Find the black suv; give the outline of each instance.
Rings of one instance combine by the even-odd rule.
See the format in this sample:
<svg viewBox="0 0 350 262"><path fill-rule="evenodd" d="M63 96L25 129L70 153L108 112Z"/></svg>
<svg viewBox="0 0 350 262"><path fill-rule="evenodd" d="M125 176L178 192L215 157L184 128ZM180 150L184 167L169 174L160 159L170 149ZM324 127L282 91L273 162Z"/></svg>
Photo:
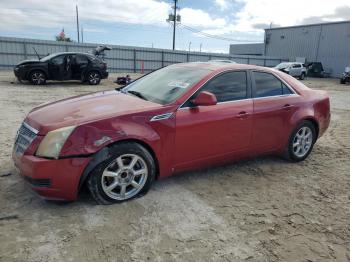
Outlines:
<svg viewBox="0 0 350 262"><path fill-rule="evenodd" d="M14 71L15 76L20 80L29 80L32 84L39 85L45 84L47 80L80 80L83 82L87 82L92 85L96 85L100 83L100 80L108 77L107 65L102 59L93 55L85 53L62 52L64 53L57 53L51 54L43 58L36 60L26 60L21 62L15 66Z"/></svg>

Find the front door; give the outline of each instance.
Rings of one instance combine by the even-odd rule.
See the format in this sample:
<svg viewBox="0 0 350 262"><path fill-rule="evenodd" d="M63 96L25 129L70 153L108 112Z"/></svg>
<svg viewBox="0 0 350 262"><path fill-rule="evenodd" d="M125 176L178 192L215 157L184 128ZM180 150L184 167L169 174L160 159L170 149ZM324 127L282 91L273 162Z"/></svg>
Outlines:
<svg viewBox="0 0 350 262"><path fill-rule="evenodd" d="M179 108L176 114L176 131L175 142L174 165L177 170L193 166L197 163L200 163L222 158L234 152L243 151L247 150L250 144L252 124L253 102L250 96L250 86L248 86L247 75L246 71L234 71L223 73L215 77L202 87L192 98L193 99L199 92L204 91L210 92L217 96L217 105L193 107L189 101Z"/></svg>
<svg viewBox="0 0 350 262"><path fill-rule="evenodd" d="M71 79L71 72L72 74L71 65L71 55L58 55L50 60L49 64L49 68L50 74L54 80L66 80Z"/></svg>

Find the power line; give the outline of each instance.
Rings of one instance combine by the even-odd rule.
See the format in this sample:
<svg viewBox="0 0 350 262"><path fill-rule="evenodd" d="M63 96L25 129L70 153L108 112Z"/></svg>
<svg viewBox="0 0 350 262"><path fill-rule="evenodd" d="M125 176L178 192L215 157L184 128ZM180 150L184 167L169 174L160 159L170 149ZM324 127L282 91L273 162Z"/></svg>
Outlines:
<svg viewBox="0 0 350 262"><path fill-rule="evenodd" d="M247 39L237 39L229 38L217 35L215 35L203 32L202 31L180 23L179 25L185 29L186 29L197 34L201 35L205 37L212 38L218 40L233 42L257 42L259 41Z"/></svg>

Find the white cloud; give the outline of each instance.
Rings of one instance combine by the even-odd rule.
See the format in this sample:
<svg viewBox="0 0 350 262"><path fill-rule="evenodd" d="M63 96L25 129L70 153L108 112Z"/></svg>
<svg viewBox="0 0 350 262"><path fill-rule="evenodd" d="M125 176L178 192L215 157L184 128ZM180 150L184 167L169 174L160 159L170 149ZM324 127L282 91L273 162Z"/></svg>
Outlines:
<svg viewBox="0 0 350 262"><path fill-rule="evenodd" d="M75 9L76 1L66 0L60 0L58 5L57 0L47 0L43 1L37 0L27 0L5 1L0 0L1 4L0 15L0 29L7 30L35 27L46 28L75 26ZM169 13L171 12L171 5L169 1L145 0L125 0L121 1L107 0L85 0L78 2L79 6L79 14L81 21L88 20L99 21L113 23L121 23L164 26ZM214 18L203 10L184 7L181 11L182 20L186 25L212 28L226 26L226 21L222 18Z"/></svg>
<svg viewBox="0 0 350 262"><path fill-rule="evenodd" d="M183 8L180 13L181 13L182 22L186 25L201 27L214 28L218 28L226 26L226 20L222 18L212 18L208 13L203 11L204 10L188 8Z"/></svg>
<svg viewBox="0 0 350 262"><path fill-rule="evenodd" d="M269 25L271 22L282 26L288 26L300 24L308 21L307 19L311 17L317 17L319 21L326 20L342 20L346 19L342 15L330 17L333 14L335 14L336 9L343 6L348 8L350 4L349 0L335 0L329 1L309 0L307 1L303 0L285 1L277 0L237 0L245 5L238 13L234 14L237 18L235 25L236 30L243 31L255 30L256 29L254 25L264 24Z"/></svg>

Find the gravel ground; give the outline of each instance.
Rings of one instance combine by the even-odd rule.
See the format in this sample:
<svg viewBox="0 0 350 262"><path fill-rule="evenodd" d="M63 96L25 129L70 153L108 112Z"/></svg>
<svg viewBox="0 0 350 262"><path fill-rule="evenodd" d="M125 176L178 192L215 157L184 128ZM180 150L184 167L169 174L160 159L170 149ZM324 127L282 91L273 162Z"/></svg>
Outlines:
<svg viewBox="0 0 350 262"><path fill-rule="evenodd" d="M14 170L10 155L16 130L29 110L38 104L67 97L116 87L111 80L104 80L102 85L94 87L73 82L65 83L50 83L44 87L36 87L16 82L11 73L0 72L0 192L0 261L197 261L350 261L350 85L339 85L336 79L307 79L304 83L312 88L328 90L331 96L332 121L329 130L317 143L312 154L303 163L290 163L275 157L266 157L199 171L189 172L156 182L146 196L119 205L99 206L84 192L77 202L66 204L45 201L36 196ZM109 79L115 79L116 75L112 75Z"/></svg>

